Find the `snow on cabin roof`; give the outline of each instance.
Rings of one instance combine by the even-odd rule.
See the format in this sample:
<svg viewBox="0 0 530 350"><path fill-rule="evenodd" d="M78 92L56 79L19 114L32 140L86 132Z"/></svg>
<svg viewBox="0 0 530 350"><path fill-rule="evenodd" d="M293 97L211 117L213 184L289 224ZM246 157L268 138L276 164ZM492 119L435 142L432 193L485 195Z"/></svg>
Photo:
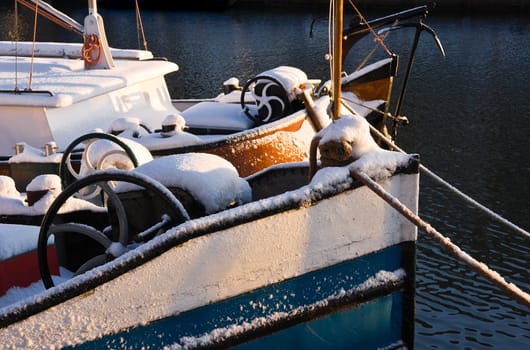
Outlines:
<svg viewBox="0 0 530 350"><path fill-rule="evenodd" d="M145 60L115 59L116 68L105 70L107 69L88 70L84 69L84 62L80 59L69 59L62 56L50 57L35 57L33 62L32 91L49 91L52 95L45 93L15 93L14 89L24 90L28 88L30 75L31 57L2 56L0 58L0 91L0 105L17 106L65 107L83 100L110 92L131 85L165 75L178 70L178 66L174 63L160 60ZM0 54L3 48L0 44Z"/></svg>
<svg viewBox="0 0 530 350"><path fill-rule="evenodd" d="M67 43L45 42L36 42L34 51L36 57L47 57L70 58L81 58L82 43ZM30 57L33 50L33 42L28 42L0 41L0 56L17 56L21 57L25 56ZM111 55L116 59L148 60L153 58L151 51L142 50L110 48Z"/></svg>

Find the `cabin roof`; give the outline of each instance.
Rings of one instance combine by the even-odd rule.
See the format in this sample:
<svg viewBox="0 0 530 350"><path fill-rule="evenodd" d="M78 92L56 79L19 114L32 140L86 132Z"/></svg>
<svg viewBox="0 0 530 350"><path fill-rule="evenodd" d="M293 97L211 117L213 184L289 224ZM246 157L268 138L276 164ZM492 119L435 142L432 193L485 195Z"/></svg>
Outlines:
<svg viewBox="0 0 530 350"><path fill-rule="evenodd" d="M26 106L65 107L86 99L110 92L143 81L159 77L178 70L178 66L173 63L161 60L149 60L153 56L149 51L133 50L112 50L116 55L114 60L115 68L111 69L96 69L88 70L84 68L84 61L76 57L71 58L70 54L80 53L81 44L69 44L53 45L53 43L40 43L35 49L40 53L33 60L28 56L24 56L30 48L22 43L17 43L17 51L21 56L14 55L14 43L8 42L0 42L0 105L9 106ZM23 92L29 88L30 71L32 65L32 93Z"/></svg>

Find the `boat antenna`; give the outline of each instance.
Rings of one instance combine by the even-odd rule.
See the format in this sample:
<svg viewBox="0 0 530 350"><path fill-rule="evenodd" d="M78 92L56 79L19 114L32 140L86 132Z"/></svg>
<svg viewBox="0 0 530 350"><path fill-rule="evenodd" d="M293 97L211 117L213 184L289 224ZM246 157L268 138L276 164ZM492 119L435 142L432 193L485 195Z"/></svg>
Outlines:
<svg viewBox="0 0 530 350"><path fill-rule="evenodd" d="M333 96L332 115L332 119L335 120L340 118L341 103L342 63L342 42L343 20L343 0L332 0L333 4L333 39L332 66Z"/></svg>
<svg viewBox="0 0 530 350"><path fill-rule="evenodd" d="M107 40L102 17L98 14L96 0L88 0L88 6L89 12L84 21L84 41L81 54L84 61L86 69L110 69L114 67L114 63L110 51Z"/></svg>

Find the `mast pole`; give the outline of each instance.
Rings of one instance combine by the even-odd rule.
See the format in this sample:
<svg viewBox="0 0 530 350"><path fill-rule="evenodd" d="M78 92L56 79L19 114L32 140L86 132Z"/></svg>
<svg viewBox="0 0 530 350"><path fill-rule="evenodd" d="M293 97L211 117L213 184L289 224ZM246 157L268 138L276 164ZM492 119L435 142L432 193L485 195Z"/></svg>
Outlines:
<svg viewBox="0 0 530 350"><path fill-rule="evenodd" d="M331 0L334 2L333 15L334 24L333 37L333 51L332 55L333 65L333 95L332 118L335 120L340 118L341 102L341 85L342 63L342 42L343 20L343 0Z"/></svg>
<svg viewBox="0 0 530 350"><path fill-rule="evenodd" d="M90 15L94 15L97 14L97 1L95 0L88 0L88 7L89 13Z"/></svg>

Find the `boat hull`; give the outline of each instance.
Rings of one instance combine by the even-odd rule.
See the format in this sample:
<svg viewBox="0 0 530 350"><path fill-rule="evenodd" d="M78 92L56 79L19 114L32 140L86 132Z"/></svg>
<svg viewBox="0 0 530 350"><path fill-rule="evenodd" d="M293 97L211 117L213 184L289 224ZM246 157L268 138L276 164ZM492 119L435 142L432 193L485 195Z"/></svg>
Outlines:
<svg viewBox="0 0 530 350"><path fill-rule="evenodd" d="M279 121L223 137L213 141L189 146L159 149L150 149L154 157L176 154L197 152L213 154L222 157L233 164L241 177L247 177L271 166L284 163L305 161L309 156L308 151L311 140L316 131L305 110L302 110Z"/></svg>
<svg viewBox="0 0 530 350"><path fill-rule="evenodd" d="M56 287L37 299L14 307L0 317L0 336L8 344L23 346L30 344L64 346L81 344L141 325L192 311L207 305L220 305L228 300L310 274L390 248L415 242L417 233L415 226L408 222L367 188L350 179L343 183L328 187L310 186L185 223L111 262ZM417 212L418 177L418 173L396 175L380 183L412 210ZM399 258L399 264L389 268L403 268L409 279L414 277L413 265L414 255L409 252L406 259ZM68 327L55 327L59 323L68 322Z"/></svg>
<svg viewBox="0 0 530 350"><path fill-rule="evenodd" d="M187 348L214 346L248 349L294 348L313 349L359 348L366 349L413 347L414 327L414 266L415 242L405 242L358 258L347 261L249 292L242 295L163 319L144 326L137 327L81 345L75 349L130 347L159 348L166 346L180 346ZM385 278L377 279L379 271L393 271Z"/></svg>

